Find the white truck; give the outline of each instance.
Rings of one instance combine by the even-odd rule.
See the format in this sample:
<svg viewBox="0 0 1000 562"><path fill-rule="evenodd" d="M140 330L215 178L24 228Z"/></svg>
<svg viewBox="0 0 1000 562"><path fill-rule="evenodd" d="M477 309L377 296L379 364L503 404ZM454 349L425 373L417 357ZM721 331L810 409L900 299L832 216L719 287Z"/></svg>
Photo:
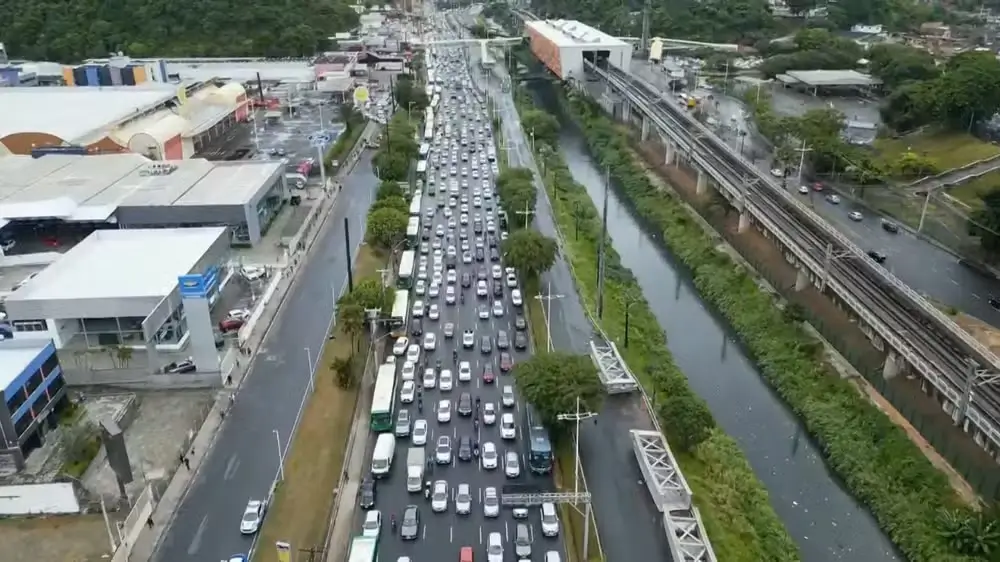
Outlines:
<svg viewBox="0 0 1000 562"><path fill-rule="evenodd" d="M407 472L406 483L407 491L411 493L421 492L423 486L423 482L425 466L425 452L423 447L411 447L408 452L406 468Z"/></svg>

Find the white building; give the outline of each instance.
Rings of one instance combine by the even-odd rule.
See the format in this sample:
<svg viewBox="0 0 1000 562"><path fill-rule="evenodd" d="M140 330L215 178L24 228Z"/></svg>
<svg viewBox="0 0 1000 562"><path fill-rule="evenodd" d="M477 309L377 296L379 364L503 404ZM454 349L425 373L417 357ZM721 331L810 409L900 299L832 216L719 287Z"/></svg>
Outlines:
<svg viewBox="0 0 1000 562"><path fill-rule="evenodd" d="M539 20L526 23L532 52L560 79L582 79L584 72L584 60L605 60L611 65L621 69L629 70L633 49L630 44L580 22L572 20Z"/></svg>

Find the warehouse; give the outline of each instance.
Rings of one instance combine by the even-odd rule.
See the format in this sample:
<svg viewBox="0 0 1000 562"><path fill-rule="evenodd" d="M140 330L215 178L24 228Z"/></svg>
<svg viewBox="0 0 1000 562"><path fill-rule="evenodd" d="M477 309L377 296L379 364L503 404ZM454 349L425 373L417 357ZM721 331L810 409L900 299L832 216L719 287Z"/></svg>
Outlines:
<svg viewBox="0 0 1000 562"><path fill-rule="evenodd" d="M577 21L569 20L538 20L525 23L530 41L531 50L556 76L563 80L584 78L584 61L606 60L608 64L627 71L630 67L633 46L623 41Z"/></svg>

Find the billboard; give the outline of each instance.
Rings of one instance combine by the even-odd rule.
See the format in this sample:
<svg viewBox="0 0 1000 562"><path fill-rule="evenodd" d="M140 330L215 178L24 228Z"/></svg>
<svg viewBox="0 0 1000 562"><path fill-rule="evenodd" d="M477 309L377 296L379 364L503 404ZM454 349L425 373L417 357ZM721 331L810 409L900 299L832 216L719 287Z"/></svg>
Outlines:
<svg viewBox="0 0 1000 562"><path fill-rule="evenodd" d="M206 298L215 288L219 281L219 266L215 266L208 268L203 274L191 274L179 276L178 279L179 291L182 297L189 298Z"/></svg>
<svg viewBox="0 0 1000 562"><path fill-rule="evenodd" d="M526 27L530 40L530 45L532 53L550 69L555 75L561 79L563 78L561 62L561 53L560 49L554 42L547 38L538 31L529 23Z"/></svg>

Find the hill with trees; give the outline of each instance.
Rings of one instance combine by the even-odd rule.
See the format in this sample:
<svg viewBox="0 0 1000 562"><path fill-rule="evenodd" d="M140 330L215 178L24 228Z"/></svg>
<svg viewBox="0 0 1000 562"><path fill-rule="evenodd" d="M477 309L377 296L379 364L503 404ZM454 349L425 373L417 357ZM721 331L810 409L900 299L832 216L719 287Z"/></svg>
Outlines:
<svg viewBox="0 0 1000 562"><path fill-rule="evenodd" d="M70 63L93 57L105 57L111 52L122 51L131 56L248 56L291 57L312 55L325 46L328 37L357 26L358 16L344 0L288 0L276 4L222 0L175 0L168 2L153 0L124 0L117 2L90 0L0 0L0 14L4 14L3 37L8 53L19 58L60 61Z"/></svg>

